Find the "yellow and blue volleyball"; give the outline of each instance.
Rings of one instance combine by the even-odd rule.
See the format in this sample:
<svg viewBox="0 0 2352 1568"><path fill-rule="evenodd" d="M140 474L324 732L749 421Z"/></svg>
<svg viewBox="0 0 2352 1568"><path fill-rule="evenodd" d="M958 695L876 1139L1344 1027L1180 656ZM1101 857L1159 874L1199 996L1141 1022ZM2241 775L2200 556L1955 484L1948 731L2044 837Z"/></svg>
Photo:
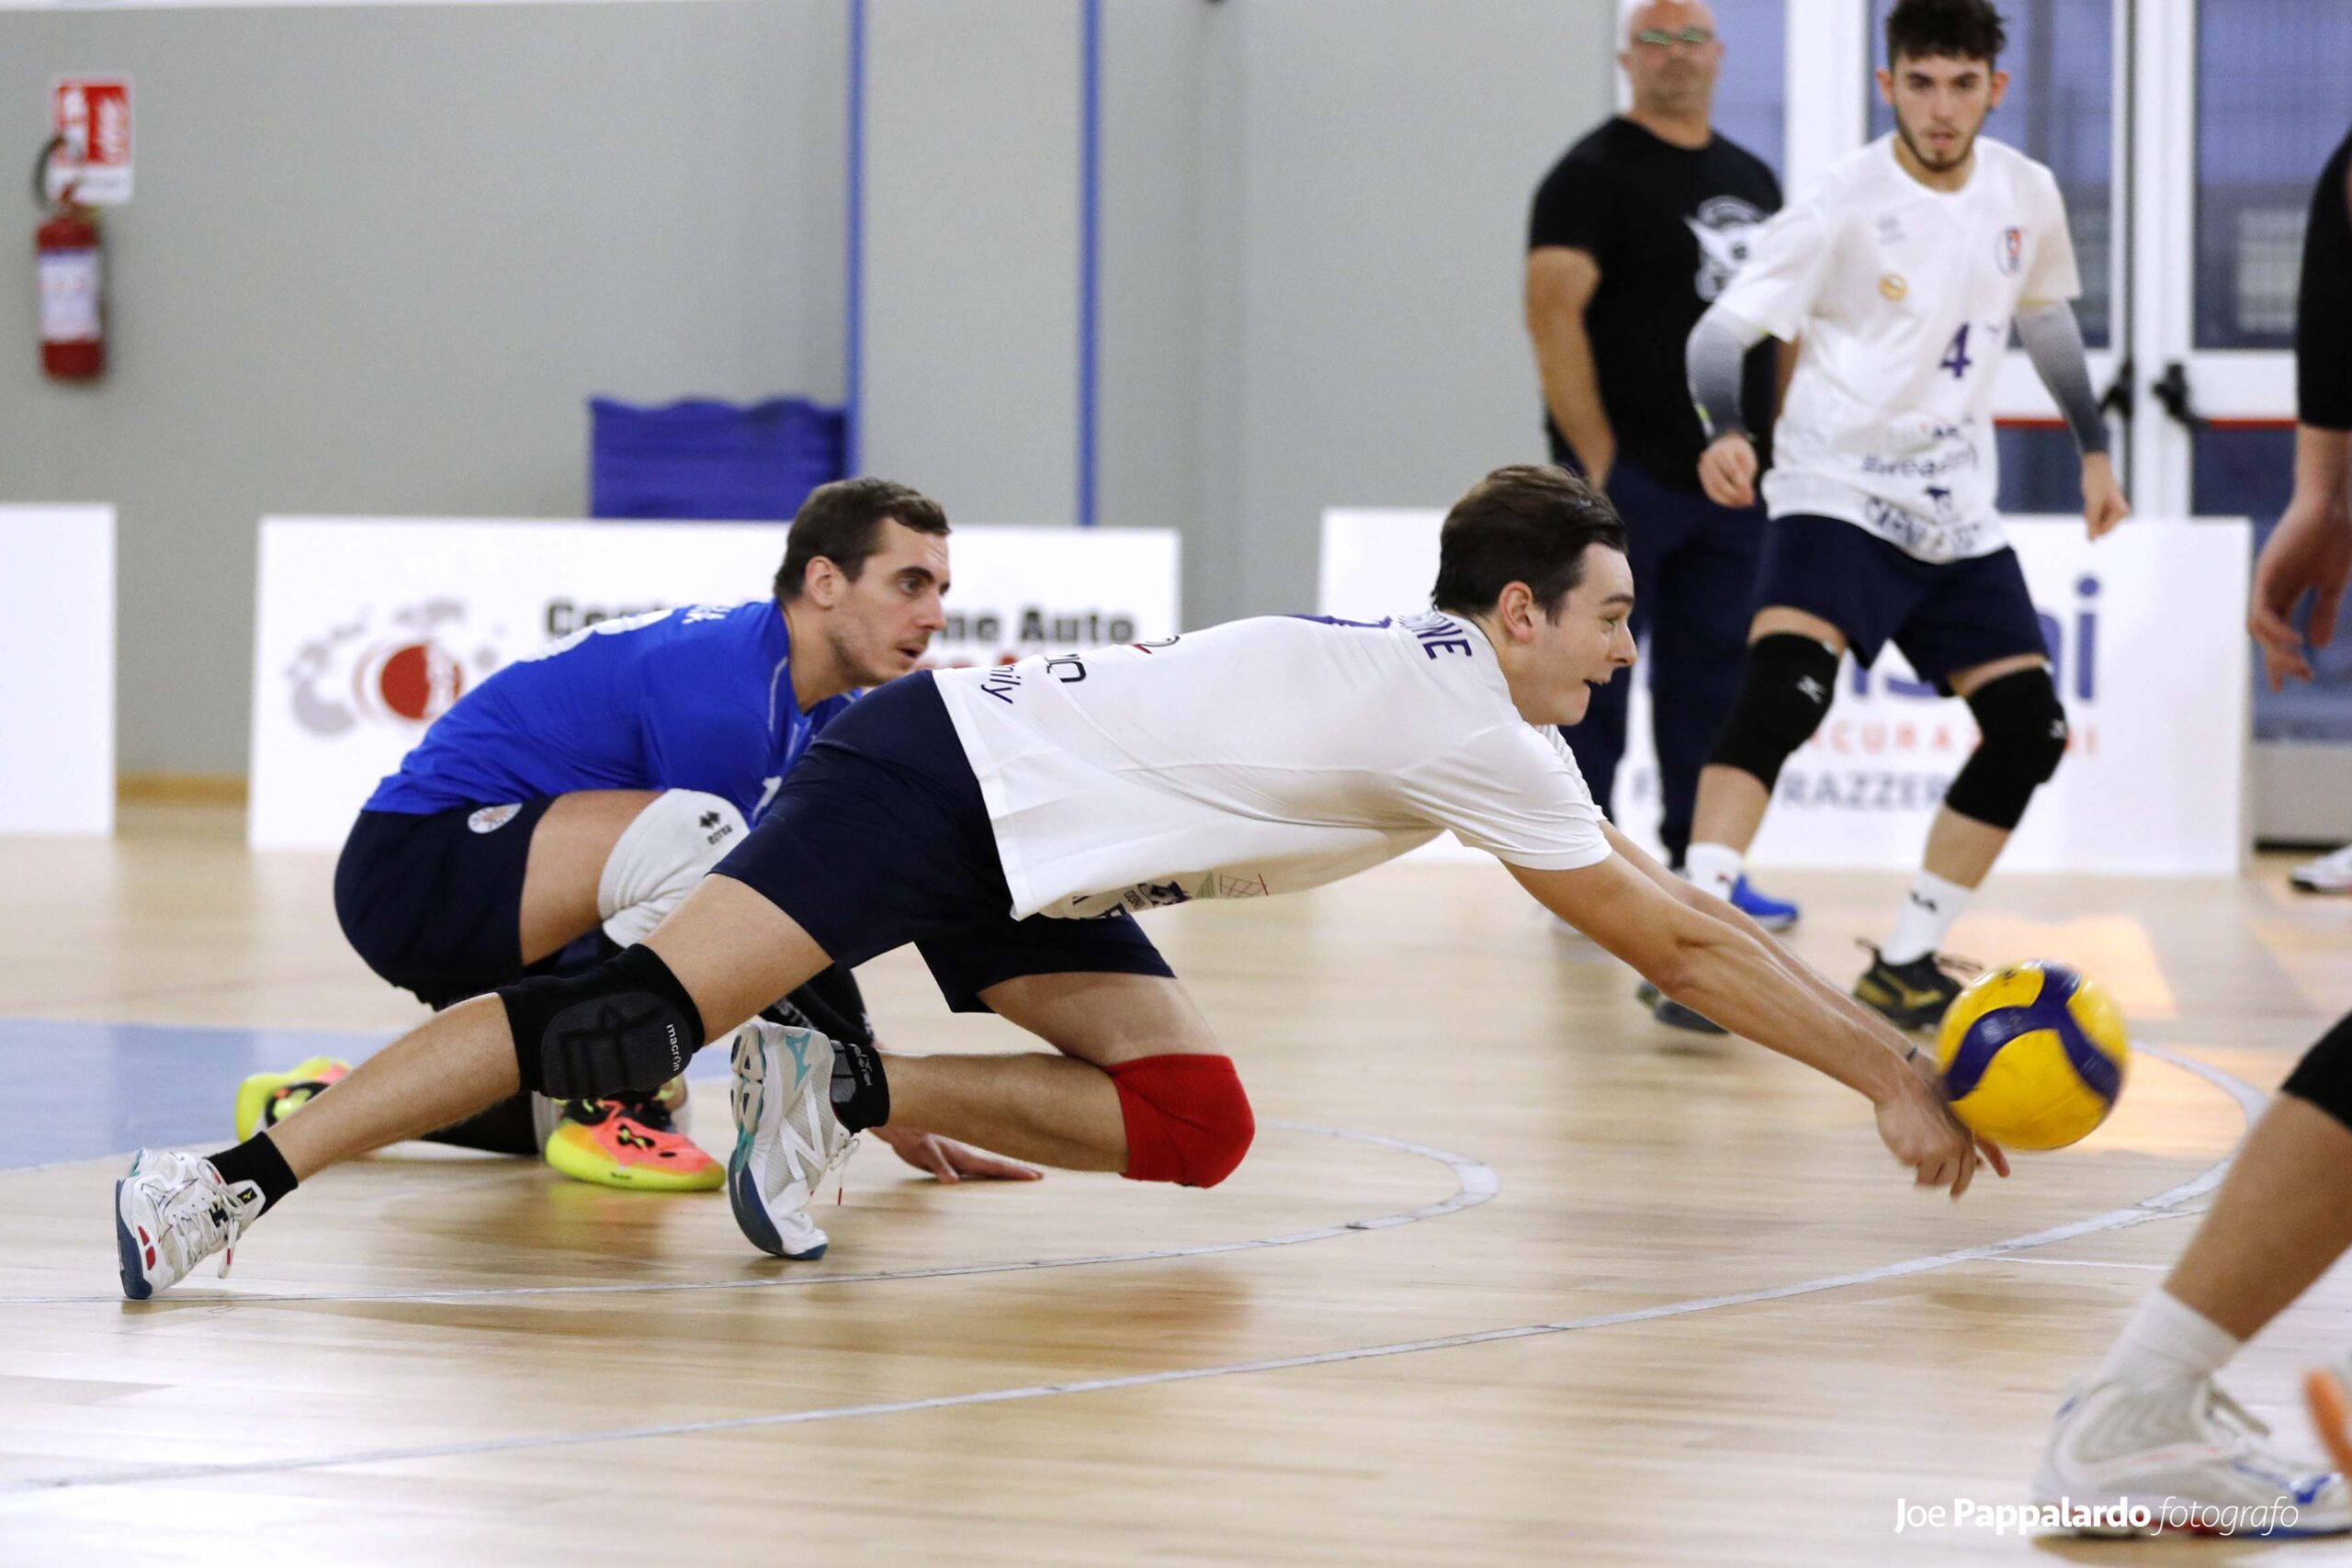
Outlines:
<svg viewBox="0 0 2352 1568"><path fill-rule="evenodd" d="M2072 969L2053 963L2028 962L1988 972L1960 992L1942 1020L1936 1048L1945 1091L1960 1119L1976 1133L2005 1146L2032 1150L2060 1148L2079 1141L2102 1123L2129 1076L2130 1048L2122 1017L2106 990Z"/></svg>

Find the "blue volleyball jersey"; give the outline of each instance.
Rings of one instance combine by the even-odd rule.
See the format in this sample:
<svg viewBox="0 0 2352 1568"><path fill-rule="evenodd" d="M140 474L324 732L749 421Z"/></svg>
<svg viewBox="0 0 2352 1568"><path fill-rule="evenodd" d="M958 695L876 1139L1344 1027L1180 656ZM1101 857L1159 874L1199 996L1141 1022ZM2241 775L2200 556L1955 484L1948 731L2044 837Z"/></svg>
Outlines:
<svg viewBox="0 0 2352 1568"><path fill-rule="evenodd" d="M804 716L797 706L792 685L788 631L778 604L763 600L730 607L693 606L597 623L499 670L443 715L367 802L367 810L418 814L594 790L698 790L728 798L752 820L818 733L853 700L847 695L827 698Z"/></svg>

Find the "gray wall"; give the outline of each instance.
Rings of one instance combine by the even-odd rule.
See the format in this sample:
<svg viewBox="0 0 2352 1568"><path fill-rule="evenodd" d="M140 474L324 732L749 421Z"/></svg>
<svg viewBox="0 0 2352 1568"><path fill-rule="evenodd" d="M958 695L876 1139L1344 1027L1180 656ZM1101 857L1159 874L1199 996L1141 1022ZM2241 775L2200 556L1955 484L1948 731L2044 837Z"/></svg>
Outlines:
<svg viewBox="0 0 2352 1568"><path fill-rule="evenodd" d="M1446 505L1491 466L1544 457L1537 383L1522 324L1521 277L1527 206L1539 178L1569 141L1608 113L1612 102L1611 0L1237 0L1225 22L1238 28L1238 141L1211 173L1238 205L1240 265L1237 370L1206 415L1226 424L1208 442L1237 468L1193 540L1199 605L1230 615L1311 608L1320 510L1332 504Z"/></svg>
<svg viewBox="0 0 2352 1568"><path fill-rule="evenodd" d="M1080 51L1078 0L868 0L863 461L940 498L955 518L974 523L1061 525L1074 523L1078 333Z"/></svg>
<svg viewBox="0 0 2352 1568"><path fill-rule="evenodd" d="M585 395L842 396L846 0L715 0L711 3L0 13L0 103L31 127L56 73L126 69L138 78L139 197L108 219L116 365L99 389L59 389L38 377L28 248L0 248L0 283L26 303L0 312L0 500L112 500L121 508L121 766L237 773L245 764L254 523L266 511L567 516L584 507ZM1550 159L1611 105L1611 0L1106 0L1104 34L1099 502L1103 523L1182 530L1188 622L1309 605L1320 508L1334 503L1443 504L1491 464L1541 455L1535 382L1518 317L1524 205ZM1079 0L870 0L865 391L866 466L930 488L967 522L1063 523L1076 515Z"/></svg>
<svg viewBox="0 0 2352 1568"><path fill-rule="evenodd" d="M1099 517L1106 525L1170 526L1185 534L1185 619L1193 624L1310 604L1321 508L1340 503L1445 504L1489 466L1542 456L1538 393L1520 314L1520 276L1527 202L1544 168L1613 103L1613 0L1107 0L1103 42ZM935 486L956 514L977 521L1061 523L1075 515L1078 0L873 0L866 462Z"/></svg>
<svg viewBox="0 0 2352 1568"><path fill-rule="evenodd" d="M0 12L0 98L28 167L51 77L64 71L129 71L136 79L136 199L107 218L113 365L96 388L60 388L39 376L28 239L1 248L0 407L0 499L108 500L119 505L120 767L243 773L246 762L255 520L266 512L579 516L585 505L586 396L841 394L845 9L838 3Z"/></svg>
<svg viewBox="0 0 2352 1568"><path fill-rule="evenodd" d="M1554 158L1614 104L1612 0L1109 0L1103 57L1103 523L1184 529L1186 622L1312 607L1318 526L1326 505L1447 505L1487 468L1544 456L1536 378L1519 311L1528 198Z"/></svg>

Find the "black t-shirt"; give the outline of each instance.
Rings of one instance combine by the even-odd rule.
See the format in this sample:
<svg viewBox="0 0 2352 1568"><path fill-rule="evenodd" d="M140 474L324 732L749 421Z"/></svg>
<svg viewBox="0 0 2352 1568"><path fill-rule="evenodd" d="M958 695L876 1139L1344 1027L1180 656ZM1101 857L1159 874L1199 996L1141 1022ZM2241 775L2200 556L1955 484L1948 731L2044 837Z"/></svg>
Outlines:
<svg viewBox="0 0 2352 1568"><path fill-rule="evenodd" d="M1539 186L1532 207L1528 247L1563 246L1586 251L1597 259L1601 278L1585 313L1601 396L1619 453L1665 484L1697 491L1696 462L1706 444L1687 383L1684 351L1690 331L1747 255L1757 228L1781 205L1779 184L1764 163L1719 134L1697 150L1675 147L1623 117L1610 120L1569 149ZM1768 339L1747 360L1743 401L1750 428L1766 442L1774 409L1776 350ZM1545 423L1555 460L1569 461L1570 449L1547 412Z"/></svg>
<svg viewBox="0 0 2352 1568"><path fill-rule="evenodd" d="M2352 430L2352 209L2347 209L2347 175L2352 174L2352 134L2348 134L2329 161L2315 191L2305 238L2300 286L2296 343L2299 420L2306 425L2334 430Z"/></svg>

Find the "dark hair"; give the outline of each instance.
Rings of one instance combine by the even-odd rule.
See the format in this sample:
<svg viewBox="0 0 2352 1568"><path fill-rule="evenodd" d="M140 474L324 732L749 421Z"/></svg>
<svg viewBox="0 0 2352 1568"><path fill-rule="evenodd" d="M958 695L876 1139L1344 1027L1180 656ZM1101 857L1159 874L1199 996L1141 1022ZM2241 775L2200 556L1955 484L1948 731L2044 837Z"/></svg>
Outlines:
<svg viewBox="0 0 2352 1568"><path fill-rule="evenodd" d="M1886 21L1887 66L1892 69L1899 59L1945 58L1995 62L2007 42L2002 17L1987 0L1899 0Z"/></svg>
<svg viewBox="0 0 2352 1568"><path fill-rule="evenodd" d="M1580 581L1586 547L1598 543L1622 553L1628 547L1624 525L1606 498L1587 481L1556 466L1518 465L1494 469L1453 506L1442 525L1440 567L1430 600L1435 609L1463 614L1491 612L1504 588L1514 581L1525 583L1548 619L1556 619L1562 601Z"/></svg>
<svg viewBox="0 0 2352 1568"><path fill-rule="evenodd" d="M951 530L941 505L909 487L878 478L865 477L830 482L813 491L804 502L788 530L786 552L774 581L774 594L780 602L797 598L803 590L808 564L819 556L831 561L848 579L857 579L866 559L876 551L881 523L892 521L919 533L945 536Z"/></svg>

